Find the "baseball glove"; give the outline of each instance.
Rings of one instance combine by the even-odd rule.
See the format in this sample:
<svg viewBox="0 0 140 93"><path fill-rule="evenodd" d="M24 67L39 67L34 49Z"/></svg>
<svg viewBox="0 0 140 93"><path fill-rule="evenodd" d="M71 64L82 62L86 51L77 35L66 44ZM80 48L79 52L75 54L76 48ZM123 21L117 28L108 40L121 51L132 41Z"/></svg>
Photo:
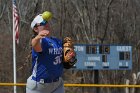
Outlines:
<svg viewBox="0 0 140 93"><path fill-rule="evenodd" d="M77 61L76 56L76 52L75 54L73 40L69 37L65 37L63 41L63 60L64 68L68 69L72 67Z"/></svg>

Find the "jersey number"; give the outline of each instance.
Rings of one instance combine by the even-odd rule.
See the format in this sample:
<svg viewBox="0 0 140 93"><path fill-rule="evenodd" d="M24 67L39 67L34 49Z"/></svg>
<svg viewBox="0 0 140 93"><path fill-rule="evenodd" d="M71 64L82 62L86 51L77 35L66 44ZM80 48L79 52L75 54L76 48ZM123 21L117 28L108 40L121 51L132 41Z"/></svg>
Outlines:
<svg viewBox="0 0 140 93"><path fill-rule="evenodd" d="M62 60L62 55L58 56L56 56L55 59L54 63L53 61L54 65L60 64Z"/></svg>

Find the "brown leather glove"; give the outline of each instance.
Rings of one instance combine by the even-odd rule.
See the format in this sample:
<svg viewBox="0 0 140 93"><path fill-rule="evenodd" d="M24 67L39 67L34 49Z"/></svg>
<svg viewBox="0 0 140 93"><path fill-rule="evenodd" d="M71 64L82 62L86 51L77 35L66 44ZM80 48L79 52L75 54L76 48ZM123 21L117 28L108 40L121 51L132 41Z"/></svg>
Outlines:
<svg viewBox="0 0 140 93"><path fill-rule="evenodd" d="M74 43L72 39L69 37L65 37L63 43L63 58L64 68L70 68L77 62L75 50L74 52L74 44L72 43Z"/></svg>

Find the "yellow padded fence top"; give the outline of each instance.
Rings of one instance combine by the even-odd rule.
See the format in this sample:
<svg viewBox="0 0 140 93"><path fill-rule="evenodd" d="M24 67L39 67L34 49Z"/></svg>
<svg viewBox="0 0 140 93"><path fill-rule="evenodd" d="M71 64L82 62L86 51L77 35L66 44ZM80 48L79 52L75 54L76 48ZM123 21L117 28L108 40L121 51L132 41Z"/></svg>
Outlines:
<svg viewBox="0 0 140 93"><path fill-rule="evenodd" d="M140 85L120 85L106 84L64 84L65 87L108 87L121 88L127 87L134 88L140 88ZM26 83L15 83L17 84L11 83L0 83L0 86L26 86Z"/></svg>

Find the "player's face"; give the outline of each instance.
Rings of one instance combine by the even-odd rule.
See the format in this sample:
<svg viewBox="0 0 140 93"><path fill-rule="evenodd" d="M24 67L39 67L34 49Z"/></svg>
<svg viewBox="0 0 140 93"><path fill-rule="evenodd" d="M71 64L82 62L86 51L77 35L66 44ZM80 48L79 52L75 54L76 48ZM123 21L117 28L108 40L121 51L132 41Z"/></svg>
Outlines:
<svg viewBox="0 0 140 93"><path fill-rule="evenodd" d="M42 23L36 24L36 29L38 33L39 33L39 32L44 30L49 31L49 34L51 30L49 24L50 23L44 22L40 22Z"/></svg>
<svg viewBox="0 0 140 93"><path fill-rule="evenodd" d="M47 25L40 25L36 28L38 28L38 31L46 30L50 31L50 27L49 24L45 24Z"/></svg>

